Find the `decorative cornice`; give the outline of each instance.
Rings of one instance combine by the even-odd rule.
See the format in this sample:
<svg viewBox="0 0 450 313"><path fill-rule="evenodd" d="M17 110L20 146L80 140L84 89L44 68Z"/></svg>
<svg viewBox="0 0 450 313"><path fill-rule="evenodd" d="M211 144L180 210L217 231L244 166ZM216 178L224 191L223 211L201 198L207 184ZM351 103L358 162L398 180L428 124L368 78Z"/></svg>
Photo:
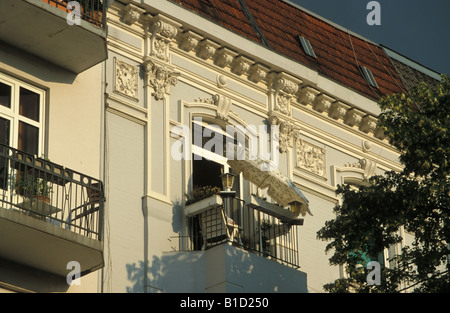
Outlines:
<svg viewBox="0 0 450 313"><path fill-rule="evenodd" d="M334 100L334 99L322 93L317 96L316 97L312 104L314 109L319 112L324 112L328 111L331 105L331 104Z"/></svg>
<svg viewBox="0 0 450 313"><path fill-rule="evenodd" d="M214 64L222 68L229 66L237 55L237 53L231 50L224 47L220 47L216 52L214 56Z"/></svg>
<svg viewBox="0 0 450 313"><path fill-rule="evenodd" d="M197 56L205 60L212 58L212 57L220 46L219 44L212 41L208 39L203 39L198 43L197 48Z"/></svg>
<svg viewBox="0 0 450 313"><path fill-rule="evenodd" d="M256 83L263 81L266 79L268 72L269 74L270 69L258 63L256 63L250 66L248 79L253 82Z"/></svg>
<svg viewBox="0 0 450 313"><path fill-rule="evenodd" d="M244 56L241 55L234 58L231 71L235 74L239 76L243 75L243 74L247 73L253 63L254 62L250 59Z"/></svg>
<svg viewBox="0 0 450 313"><path fill-rule="evenodd" d="M301 81L283 72L277 73L271 72L269 79L269 83L274 91L271 100L271 107L269 112L272 111L278 112L290 116L291 114L291 101L294 96L297 92Z"/></svg>
<svg viewBox="0 0 450 313"><path fill-rule="evenodd" d="M169 47L172 40L177 34L181 24L166 17L158 13L157 15L150 19L150 30L152 34L150 41L150 56L154 57L160 60L165 62L169 62Z"/></svg>
<svg viewBox="0 0 450 313"><path fill-rule="evenodd" d="M347 110L351 109L350 108L350 106L340 101L336 101L331 104L330 109L328 113L328 115L332 118L336 120L341 119L343 119L346 114Z"/></svg>
<svg viewBox="0 0 450 313"><path fill-rule="evenodd" d="M158 60L170 64L169 51L171 42L176 39L180 50L200 58L213 64L222 70L229 68L230 72L251 83L266 84L269 95L269 113L274 110L287 116L291 116L291 108L294 101L309 107L316 112L322 113L321 118L329 117L335 121L340 122L364 134L380 140L385 140L385 135L382 130L373 126L377 119L367 111L354 107L358 104L345 103L326 91L317 89L315 85L310 85L297 76L292 76L287 74L278 81L279 68L274 69L258 60L252 60L251 55L240 54L227 45L225 39L221 42L213 41L203 34L190 30L188 25L183 25L177 22L160 14L152 17L153 13L143 14L145 9L129 3L120 7L122 21L131 25L144 15L151 31L151 46L149 55ZM182 34L178 31L183 26L185 30ZM224 83L218 86L223 87Z"/></svg>
<svg viewBox="0 0 450 313"><path fill-rule="evenodd" d="M131 25L138 21L140 17L144 12L145 14L145 10L131 3L128 3L124 8L121 13L122 17L122 22L128 25Z"/></svg>
<svg viewBox="0 0 450 313"><path fill-rule="evenodd" d="M321 92L316 89L309 86L304 86L300 88L297 94L298 96L299 103L303 104L304 105L312 105L317 95Z"/></svg>
<svg viewBox="0 0 450 313"><path fill-rule="evenodd" d="M202 36L199 35L189 30L182 33L182 38L179 45L180 49L185 50L183 51L189 52L196 49L199 43L202 39Z"/></svg>

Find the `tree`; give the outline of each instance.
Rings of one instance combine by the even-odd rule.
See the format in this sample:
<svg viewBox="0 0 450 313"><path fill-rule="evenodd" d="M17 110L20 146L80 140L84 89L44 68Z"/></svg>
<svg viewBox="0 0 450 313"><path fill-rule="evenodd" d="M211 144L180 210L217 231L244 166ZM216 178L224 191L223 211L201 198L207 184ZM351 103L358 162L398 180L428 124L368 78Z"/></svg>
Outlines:
<svg viewBox="0 0 450 313"><path fill-rule="evenodd" d="M325 248L327 252L334 251L329 262L334 265L342 265L347 269L348 277L325 285L325 289L332 292L397 292L403 289L416 292L450 292L450 188L448 159L450 148L449 130L450 120L450 79L446 76L442 76L442 80L434 90L422 82L408 94L398 94L385 96L379 102L382 112L379 117L378 126L382 128L391 144L398 149L403 170L399 172L391 171L371 177L368 185L353 188L341 184L335 192L342 197L341 204L335 206L336 218L326 222L324 227L317 232L318 239L330 241ZM396 266L382 267L381 276L381 284L370 286L366 281L367 272L364 268L368 260L375 260L384 249L403 240L398 231L400 227L413 236L413 244L404 247L398 255L388 261Z"/></svg>

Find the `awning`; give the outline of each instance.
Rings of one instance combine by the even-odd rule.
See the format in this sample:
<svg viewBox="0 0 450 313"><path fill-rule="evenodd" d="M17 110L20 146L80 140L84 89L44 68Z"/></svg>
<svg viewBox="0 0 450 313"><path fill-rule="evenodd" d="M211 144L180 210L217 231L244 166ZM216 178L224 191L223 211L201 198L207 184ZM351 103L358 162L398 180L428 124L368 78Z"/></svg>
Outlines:
<svg viewBox="0 0 450 313"><path fill-rule="evenodd" d="M292 211L298 215L312 214L309 208L309 202L299 189L295 185L291 179L282 173L272 165L270 160L263 160L259 157L256 157L250 160L248 151L242 147L234 146L235 151L233 159L229 159L227 162L236 174L242 173L244 178L254 184L259 188L264 189L268 187L267 194L282 207L290 207Z"/></svg>

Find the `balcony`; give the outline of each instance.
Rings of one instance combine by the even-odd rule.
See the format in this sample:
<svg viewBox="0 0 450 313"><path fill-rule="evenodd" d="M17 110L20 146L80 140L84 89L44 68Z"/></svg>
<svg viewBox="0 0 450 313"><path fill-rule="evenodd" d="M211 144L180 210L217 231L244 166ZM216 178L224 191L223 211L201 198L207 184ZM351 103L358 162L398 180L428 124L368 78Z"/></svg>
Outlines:
<svg viewBox="0 0 450 313"><path fill-rule="evenodd" d="M101 181L43 159L41 159L4 145L0 145L0 238L8 238L0 241L0 258L54 274L65 276L70 272L66 268L69 261L76 261L80 264L81 276L104 266L102 236L104 199L103 188Z"/></svg>
<svg viewBox="0 0 450 313"><path fill-rule="evenodd" d="M58 0L1 0L0 5L0 40L10 45L37 56L51 63L78 74L93 66L107 59L105 7L102 0L79 0L81 17L79 25L75 24L71 25L68 22L68 15L73 11L68 10L67 5L68 1Z"/></svg>
<svg viewBox="0 0 450 313"><path fill-rule="evenodd" d="M207 250L219 245L226 244L234 246L276 262L294 268L299 268L298 235L298 226L302 225L303 219L289 219L277 214L282 210L286 211L288 218L291 213L287 210L270 203L260 198L256 206L255 196L251 196L252 202L247 203L235 197L223 198L218 195L210 197L185 207L185 213L188 218L188 226L189 234L180 238L178 250L189 251ZM278 207L276 212L271 210L274 206Z"/></svg>

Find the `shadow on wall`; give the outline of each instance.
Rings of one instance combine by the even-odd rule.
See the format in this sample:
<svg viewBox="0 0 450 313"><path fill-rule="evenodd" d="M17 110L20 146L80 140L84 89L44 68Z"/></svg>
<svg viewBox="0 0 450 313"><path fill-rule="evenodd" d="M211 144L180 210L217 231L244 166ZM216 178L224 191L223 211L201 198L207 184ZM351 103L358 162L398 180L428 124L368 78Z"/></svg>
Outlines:
<svg viewBox="0 0 450 313"><path fill-rule="evenodd" d="M151 264L148 264L148 270L147 281L145 278L145 262L141 261L137 264L135 263L126 265L127 273L131 286L126 287L126 293L138 293L147 292L151 293L166 292L204 292L205 287L204 258L204 253L200 251L195 252L168 252L159 257L153 255Z"/></svg>
<svg viewBox="0 0 450 313"><path fill-rule="evenodd" d="M205 276L204 251L176 252L163 252L162 255L155 255L150 252L152 245L152 238L148 238L148 222L146 218L144 225L144 260L133 263L126 264L127 278L131 285L125 288L127 293L158 292L204 292ZM177 200L172 202L172 233L182 236L184 200ZM171 247L177 251L178 247Z"/></svg>

